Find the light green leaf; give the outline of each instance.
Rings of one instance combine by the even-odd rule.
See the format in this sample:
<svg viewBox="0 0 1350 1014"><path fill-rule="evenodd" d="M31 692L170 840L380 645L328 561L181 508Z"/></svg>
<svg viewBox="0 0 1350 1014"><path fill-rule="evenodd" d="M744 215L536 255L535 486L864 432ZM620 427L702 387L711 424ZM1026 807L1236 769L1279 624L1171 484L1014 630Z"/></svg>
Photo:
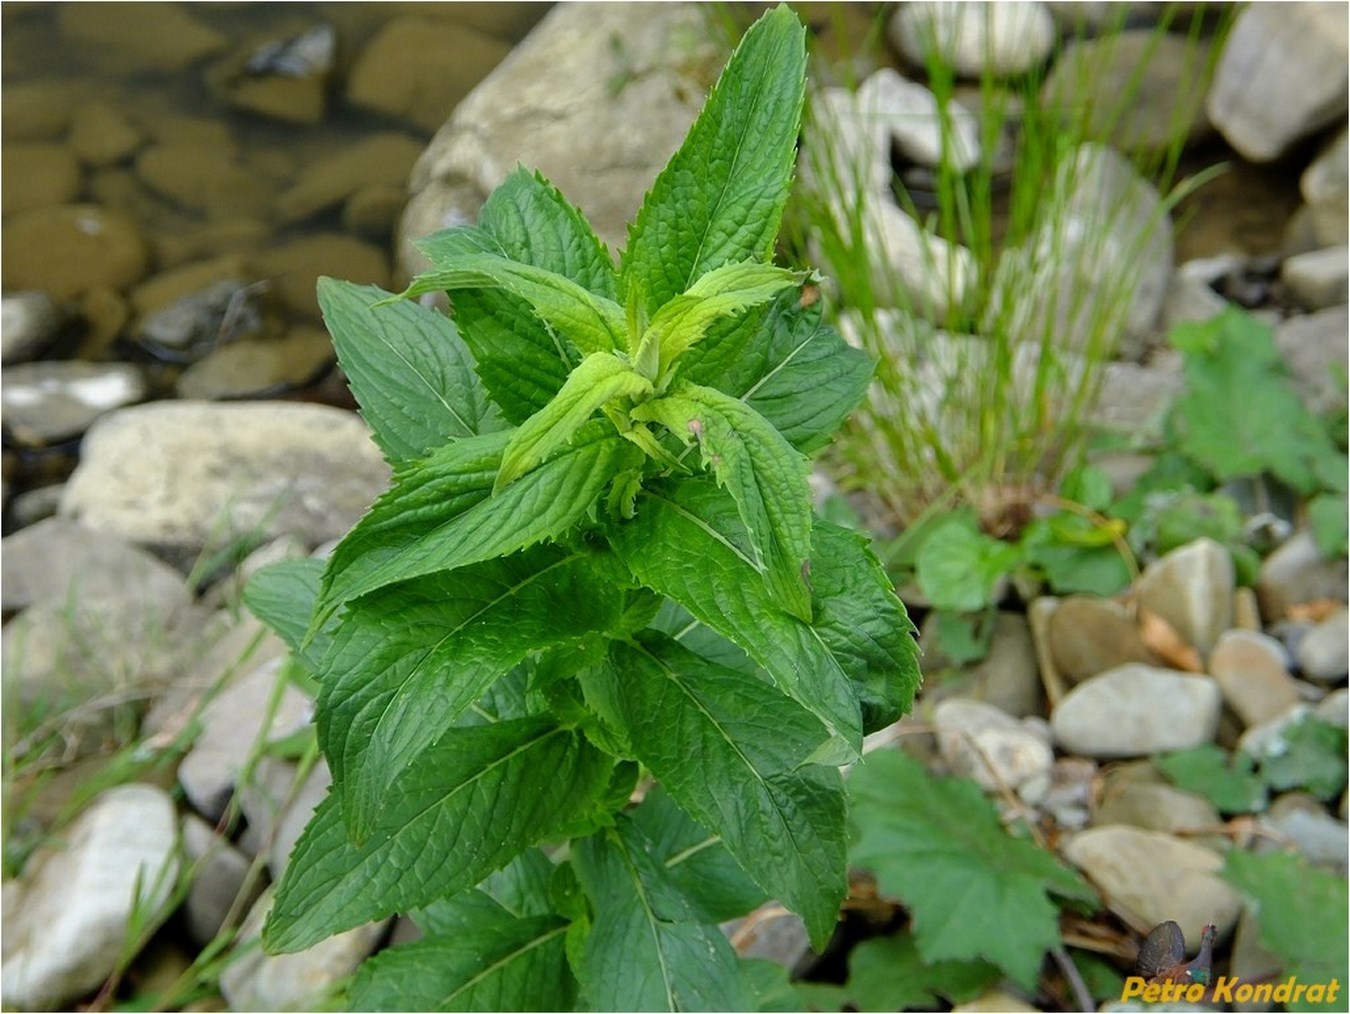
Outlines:
<svg viewBox="0 0 1350 1014"><path fill-rule="evenodd" d="M799 273L757 262L731 262L704 274L684 293L671 299L653 315L636 350L635 361L642 369L650 357L655 359L657 366L650 374L653 378L666 376L677 359L702 338L710 324L718 319L767 302L785 288L797 284L801 277Z"/></svg>
<svg viewBox="0 0 1350 1014"><path fill-rule="evenodd" d="M567 278L552 271L517 262L493 253L475 253L447 259L438 266L417 276L398 298L407 299L431 292L498 288L528 303L543 322L559 331L584 353L627 348L627 327L621 307L612 300L595 294Z"/></svg>
<svg viewBox="0 0 1350 1014"><path fill-rule="evenodd" d="M571 445L496 495L489 496L509 433L460 441L397 477L396 485L378 501L336 548L325 576L324 608L328 610L389 584L498 557L566 533L586 514L616 474L641 462L640 451L616 434L608 421L596 420L579 430Z"/></svg>
<svg viewBox="0 0 1350 1014"><path fill-rule="evenodd" d="M547 545L457 570L411 580L351 604L323 662L318 709L319 741L330 764L350 835L359 843L370 833L391 787L421 751L432 745L499 678L534 650L567 641L616 622L623 604L621 590L595 557Z"/></svg>
<svg viewBox="0 0 1350 1014"><path fill-rule="evenodd" d="M1350 980L1347 968L1348 939L1346 913L1350 904L1346 879L1312 867L1302 857L1285 853L1255 854L1237 849L1229 850L1222 877L1248 899L1259 926L1259 943L1285 961L1283 976L1295 976L1303 984L1339 982L1342 992ZM1345 1004L1343 991L1333 1002L1317 1004L1302 1000L1289 1003L1287 1009L1302 1011L1343 1009Z"/></svg>
<svg viewBox="0 0 1350 1014"><path fill-rule="evenodd" d="M636 373L628 362L611 353L597 352L587 356L571 374L550 404L525 421L512 435L503 456L494 491L498 491L545 459L559 447L567 443L593 413L608 402L621 397L637 397L653 393L651 382Z"/></svg>
<svg viewBox="0 0 1350 1014"><path fill-rule="evenodd" d="M421 458L448 441L501 428L501 423L474 370L474 358L453 324L444 314L410 301L372 308L391 294L373 285L359 285L323 277L318 280L318 298L326 326L333 338L340 364L374 439L392 465Z"/></svg>
<svg viewBox="0 0 1350 1014"><path fill-rule="evenodd" d="M804 1012L809 1009L790 978L790 971L776 961L754 958L741 958L739 964L744 989L752 1001L749 1010L760 1012Z"/></svg>
<svg viewBox="0 0 1350 1014"><path fill-rule="evenodd" d="M631 644L616 642L611 648L611 665L582 680L589 700L624 731L636 754L684 811L722 837L727 849L758 884L804 918L815 947L822 951L833 931L847 887L842 783L838 769L807 763L824 734L817 719L773 687L707 661L663 635L653 634Z"/></svg>
<svg viewBox="0 0 1350 1014"><path fill-rule="evenodd" d="M677 601L702 623L742 647L780 689L819 718L834 739L831 752L815 759L846 763L855 758L861 746L861 715L858 700L850 686L850 677L869 679L866 674L848 672L855 659L836 656L820 630L778 609L756 572L747 536L731 496L708 481L689 479L651 484L637 500L637 516L615 528L610 540L621 559L643 584Z"/></svg>
<svg viewBox="0 0 1350 1014"><path fill-rule="evenodd" d="M1017 546L1001 542L978 531L973 522L959 517L953 517L932 528L926 535L916 555L916 574L919 587L936 608L971 613L991 604L994 589L999 579L1012 571L1022 556Z"/></svg>
<svg viewBox="0 0 1350 1014"><path fill-rule="evenodd" d="M648 318L707 272L731 261L768 259L778 229L793 172L805 85L805 30L789 8L783 5L761 18L743 38L682 145L655 182L630 229L621 271L621 290L629 306L640 305Z"/></svg>
<svg viewBox="0 0 1350 1014"><path fill-rule="evenodd" d="M586 1003L591 1010L642 1011L733 1011L746 1009L734 951L717 926L700 922L683 897L674 889L652 853L652 845L628 817L619 816L614 826L573 844L573 863L579 880L594 909L594 919L580 951L577 969Z"/></svg>
<svg viewBox="0 0 1350 1014"><path fill-rule="evenodd" d="M353 1011L510 1011L570 1009L577 988L567 963L564 944L568 923L554 916L513 917L501 909L478 919L460 935L427 937L413 943L386 949L361 965L351 985L349 1004Z"/></svg>
<svg viewBox="0 0 1350 1014"><path fill-rule="evenodd" d="M1248 813L1262 811L1267 805L1266 785L1253 773L1254 761L1241 752L1230 755L1216 744L1208 743L1191 749L1169 753L1155 757L1152 764L1179 788L1202 795L1224 813Z"/></svg>
<svg viewBox="0 0 1350 1014"><path fill-rule="evenodd" d="M903 902L910 912L919 953L925 962L983 960L996 964L1023 988L1033 988L1046 950L1060 944L1058 912L1048 893L1089 905L1095 904L1095 892L1054 856L1027 840L1012 838L1003 827L994 808L975 781L932 777L917 761L898 751L875 751L849 776L850 820L856 831L850 862L873 871L883 895Z"/></svg>
<svg viewBox="0 0 1350 1014"><path fill-rule="evenodd" d="M843 991L857 1011L864 1012L882 1012L916 1010L936 1010L943 1006L940 997L955 1005L972 1000L994 985L1002 976L994 966L978 961L952 961L928 962L921 957L912 934L902 933L864 940L849 953L849 976Z"/></svg>
<svg viewBox="0 0 1350 1014"><path fill-rule="evenodd" d="M737 399L713 388L681 383L668 396L644 403L633 410L633 419L658 421L687 444L696 438L704 461L734 500L750 537L755 569L761 572L776 602L787 611L808 623L811 618L810 593L805 579L810 546L811 501L806 462L763 417Z"/></svg>
<svg viewBox="0 0 1350 1014"><path fill-rule="evenodd" d="M325 799L297 843L262 934L270 953L299 951L334 933L468 889L586 809L604 786L611 764L576 731L559 727L549 718L534 718L456 729L423 754L393 787L369 838L358 847L348 839L336 794Z"/></svg>
<svg viewBox="0 0 1350 1014"><path fill-rule="evenodd" d="M313 674L318 674L322 657L331 639L332 627L307 640L306 635L318 598L324 561L308 558L281 561L260 569L249 581L244 590L243 601L248 608L283 640L298 659Z"/></svg>
<svg viewBox="0 0 1350 1014"><path fill-rule="evenodd" d="M434 901L409 913L417 927L428 937L443 937L472 932L474 925L493 922L503 913L518 918L555 914L549 900L550 883L557 868L538 848L523 851L510 862L487 877L477 888Z"/></svg>
<svg viewBox="0 0 1350 1014"><path fill-rule="evenodd" d="M1305 717L1284 727L1277 736L1266 740L1260 757L1261 779L1274 790L1305 789L1324 801L1333 800L1344 791L1347 781L1347 734L1345 729L1310 716Z"/></svg>

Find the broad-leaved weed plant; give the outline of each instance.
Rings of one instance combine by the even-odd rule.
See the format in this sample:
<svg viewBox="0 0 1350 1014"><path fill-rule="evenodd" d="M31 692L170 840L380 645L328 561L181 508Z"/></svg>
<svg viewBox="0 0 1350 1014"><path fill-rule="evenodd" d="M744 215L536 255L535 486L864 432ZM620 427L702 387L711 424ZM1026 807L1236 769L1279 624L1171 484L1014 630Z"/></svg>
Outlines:
<svg viewBox="0 0 1350 1014"><path fill-rule="evenodd" d="M824 324L813 279L769 263L792 176L805 86L805 29L782 6L747 32L686 139L644 199L617 269L581 213L541 176L519 169L485 203L478 225L432 234L419 244L434 265L400 296L323 278L319 299L355 396L394 473L393 484L323 562L287 562L259 573L246 597L318 679L317 733L334 785L297 844L262 935L269 952L289 952L392 913L410 913L425 936L368 960L350 985L356 1009L753 1009L755 975L717 926L772 897L801 915L817 948L828 940L847 889L845 803L839 765L859 756L863 736L909 709L918 680L913 626L864 536L813 516L806 454L824 446L870 382L872 361ZM454 320L406 297L448 291Z"/></svg>

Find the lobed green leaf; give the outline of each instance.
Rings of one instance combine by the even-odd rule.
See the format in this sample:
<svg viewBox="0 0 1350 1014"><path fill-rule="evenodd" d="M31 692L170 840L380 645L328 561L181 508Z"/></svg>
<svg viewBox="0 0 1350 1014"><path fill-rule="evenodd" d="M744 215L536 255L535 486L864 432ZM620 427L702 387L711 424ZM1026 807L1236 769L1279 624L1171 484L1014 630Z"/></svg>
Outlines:
<svg viewBox="0 0 1350 1014"><path fill-rule="evenodd" d="M423 753L392 787L369 838L360 845L351 843L342 821L338 795L330 794L320 805L296 845L262 934L269 953L296 952L340 931L468 889L586 809L604 786L612 763L577 732L540 717L456 729Z"/></svg>

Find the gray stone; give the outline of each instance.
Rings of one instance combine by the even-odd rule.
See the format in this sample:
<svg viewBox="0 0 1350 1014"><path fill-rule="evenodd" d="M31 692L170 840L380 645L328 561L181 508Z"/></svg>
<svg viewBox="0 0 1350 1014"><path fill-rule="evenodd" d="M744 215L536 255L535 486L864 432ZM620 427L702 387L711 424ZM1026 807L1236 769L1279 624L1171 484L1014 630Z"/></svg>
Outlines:
<svg viewBox="0 0 1350 1014"><path fill-rule="evenodd" d="M1167 621L1183 640L1205 655L1209 653L1221 633L1232 626L1235 576L1231 555L1225 547L1211 539L1201 538L1173 550L1147 566L1137 582L1136 589L1138 605Z"/></svg>
<svg viewBox="0 0 1350 1014"><path fill-rule="evenodd" d="M195 361L218 346L220 342L257 334L263 323L259 298L262 290L238 278L227 278L185 295L145 315L137 324L133 332L134 339L159 358L178 363Z"/></svg>
<svg viewBox="0 0 1350 1014"><path fill-rule="evenodd" d="M18 442L31 446L44 446L79 436L98 418L111 411L143 400L147 393L147 384L139 368L126 363L95 363L71 360L41 361L4 367L0 393L0 408L7 426Z"/></svg>
<svg viewBox="0 0 1350 1014"><path fill-rule="evenodd" d="M219 980L222 994L232 1011L299 1011L324 1009L338 985L373 951L385 933L389 921L369 923L330 937L307 949L295 953L268 955L256 943L273 900L273 894L268 892L254 904L241 930L235 958L224 969Z"/></svg>
<svg viewBox="0 0 1350 1014"><path fill-rule="evenodd" d="M1260 942L1260 930L1257 915L1251 906L1244 906L1235 931L1230 959L1230 974L1240 981L1247 982L1276 981L1285 966L1283 959L1263 947ZM1250 1000L1246 1002L1234 1002L1233 1009L1240 1012L1263 1012L1273 1008L1273 1002Z"/></svg>
<svg viewBox="0 0 1350 1014"><path fill-rule="evenodd" d="M1043 694L1035 648L1027 621L1021 613L998 611L993 618L994 627L985 657L963 667L952 681L944 678L941 689L953 688L953 695L984 702L1015 718L1043 714ZM930 612L923 623L920 642L924 652L924 670L929 673L952 666L943 655L934 635L935 614Z"/></svg>
<svg viewBox="0 0 1350 1014"><path fill-rule="evenodd" d="M1320 720L1344 729L1350 726L1350 691L1343 687L1334 691L1317 704L1314 710L1315 716Z"/></svg>
<svg viewBox="0 0 1350 1014"><path fill-rule="evenodd" d="M976 780L986 791L1015 790L1025 782L1039 776L1048 776L1054 758L1049 743L1036 731L992 705L969 699L951 698L940 702L934 710L933 720L938 730L939 749L954 774Z"/></svg>
<svg viewBox="0 0 1350 1014"><path fill-rule="evenodd" d="M1288 669L1287 654L1279 641L1264 634L1243 630L1228 630L1221 635L1210 656L1208 670L1220 687L1227 703L1246 726L1258 725L1280 715L1300 700L1300 696Z"/></svg>
<svg viewBox="0 0 1350 1014"><path fill-rule="evenodd" d="M1185 144L1196 142L1212 132L1203 110L1211 45L1206 41L1147 28L1129 28L1092 38L1072 38L1058 56L1041 89L1041 103L1049 109L1059 111L1064 120L1092 140L1106 142L1123 151L1165 151L1178 140Z"/></svg>
<svg viewBox="0 0 1350 1014"><path fill-rule="evenodd" d="M268 717L268 707L277 679L286 683L266 731L266 739L280 739L301 729L312 719L312 701L280 673L281 659L277 658L256 667L231 682L212 699L200 715L201 733L179 766L178 777L187 798L199 813L212 822L219 821L236 787L238 778Z"/></svg>
<svg viewBox="0 0 1350 1014"><path fill-rule="evenodd" d="M1170 219L1155 188L1120 154L1101 144L1082 144L1066 153L1057 166L1040 203L1039 218L1027 242L1004 251L990 283L991 294L985 330L1003 329L1021 343L1037 348L1048 336L1059 349L1118 349L1125 358L1140 358L1139 351L1128 346L1152 341L1172 273L1173 246Z"/></svg>
<svg viewBox="0 0 1350 1014"><path fill-rule="evenodd" d="M265 852L268 867L274 881L281 881L295 845L318 805L327 795L333 780L326 763L321 758L300 783L297 764L272 757L263 757L255 767L250 781L240 787L240 806L249 823L241 844L255 853Z"/></svg>
<svg viewBox="0 0 1350 1014"><path fill-rule="evenodd" d="M1080 830L1089 823L1092 800L1096 797L1099 775L1096 763L1086 758L1062 757L1054 762L1048 777L1030 778L1019 789L1018 794L1024 802L1050 818L1057 827L1069 831Z"/></svg>
<svg viewBox="0 0 1350 1014"><path fill-rule="evenodd" d="M1211 678L1135 663L1109 670L1078 685L1066 695L1052 713L1051 724L1060 745L1067 751L1097 758L1136 756L1190 748L1211 740L1217 730L1222 701L1219 687Z"/></svg>
<svg viewBox="0 0 1350 1014"><path fill-rule="evenodd" d="M739 955L743 958L769 960L785 968L792 974L801 974L817 956L811 950L806 926L800 916L786 909L777 901L768 901L745 917L722 924L722 929Z"/></svg>
<svg viewBox="0 0 1350 1014"><path fill-rule="evenodd" d="M1287 751L1289 747L1285 734L1287 727L1301 722L1312 713L1312 709L1307 703L1299 703L1292 706L1282 714L1245 730L1238 741L1238 749L1258 759L1268 756L1277 756Z"/></svg>
<svg viewBox="0 0 1350 1014"><path fill-rule="evenodd" d="M1055 25L1045 5L1032 2L1013 2L994 4L962 2L919 2L900 4L888 24L888 35L894 45L915 67L926 68L934 58L948 65L961 77L980 78L983 73L999 76L1023 73L1043 63L1049 55L1055 40Z"/></svg>
<svg viewBox="0 0 1350 1014"><path fill-rule="evenodd" d="M389 472L363 422L354 414L323 406L280 403L222 404L171 402L132 407L103 417L85 436L81 461L66 487L60 514L81 520L90 528L188 553L233 534L272 537L290 533L314 544L346 533L386 485Z"/></svg>
<svg viewBox="0 0 1350 1014"><path fill-rule="evenodd" d="M33 488L13 496L9 503L9 512L15 529L22 529L55 516L63 491L61 483Z"/></svg>
<svg viewBox="0 0 1350 1014"><path fill-rule="evenodd" d="M1027 621L1031 632L1041 679L1051 710L1057 706L1069 689L1067 682L1055 664L1049 631L1049 625L1059 607L1061 599L1051 596L1039 596L1032 601L1027 610Z"/></svg>
<svg viewBox="0 0 1350 1014"><path fill-rule="evenodd" d="M1347 133L1343 128L1337 135L1309 165L1300 178L1300 186L1311 221L1313 234L1317 242L1323 245L1344 244L1350 240L1350 229L1347 225L1347 209L1350 205L1348 176Z"/></svg>
<svg viewBox="0 0 1350 1014"><path fill-rule="evenodd" d="M1320 622L1300 641L1297 651L1298 666L1305 678L1321 683L1336 683L1345 680L1350 666L1350 615L1342 608Z"/></svg>
<svg viewBox="0 0 1350 1014"><path fill-rule="evenodd" d="M580 3L557 5L456 108L415 167L410 183L412 197L399 229L397 261L402 275L424 270L428 262L412 247L412 240L436 230L473 221L484 199L520 163L539 170L579 207L612 250L626 243L626 227L657 174L684 138L722 59L707 41L701 12L695 4L630 5Z"/></svg>
<svg viewBox="0 0 1350 1014"><path fill-rule="evenodd" d="M1325 413L1344 409L1347 404L1346 388L1342 379L1347 369L1347 333L1350 329L1350 312L1344 304L1285 320L1276 328L1274 340L1307 406L1314 412Z"/></svg>
<svg viewBox="0 0 1350 1014"><path fill-rule="evenodd" d="M1324 867L1341 876L1346 875L1350 848L1350 830L1345 822L1332 817L1318 800L1305 793L1291 792L1280 796L1260 818L1260 824L1274 833L1274 839L1258 837L1257 851L1280 851L1287 842L1292 842L1313 865Z"/></svg>
<svg viewBox="0 0 1350 1014"><path fill-rule="evenodd" d="M1305 308L1316 310L1345 304L1350 293L1350 248L1344 245L1326 247L1289 257L1282 263L1281 278L1292 298Z"/></svg>
<svg viewBox="0 0 1350 1014"><path fill-rule="evenodd" d="M1348 567L1345 557L1329 560L1323 558L1310 532L1303 531L1295 534L1262 561L1257 583L1257 594L1262 613L1269 624L1285 618L1292 606L1323 599L1346 600Z"/></svg>
<svg viewBox="0 0 1350 1014"><path fill-rule="evenodd" d="M186 369L177 381L176 388L180 397L191 400L226 399L272 396L309 385L328 371L335 361L335 350L327 332L319 328L302 325L278 339L236 341L220 346Z"/></svg>
<svg viewBox="0 0 1350 1014"><path fill-rule="evenodd" d="M114 971L126 939L133 905L150 914L164 906L172 894L178 869L174 807L169 795L152 785L127 784L103 792L61 835L60 846L49 844L31 859L24 874L21 903L5 906L5 949L0 975L0 994L7 1009L63 1009L97 987Z"/></svg>
<svg viewBox="0 0 1350 1014"><path fill-rule="evenodd" d="M1225 860L1209 848L1159 832L1118 825L1090 828L1073 836L1063 848L1064 857L1086 874L1107 898L1109 907L1135 926L1148 928L1168 920L1178 922L1192 954L1198 949L1204 925L1213 922L1222 941L1234 928L1242 907L1241 897L1219 875Z"/></svg>
<svg viewBox="0 0 1350 1014"><path fill-rule="evenodd" d="M54 302L49 295L39 290L5 295L0 302L0 363L7 365L35 357L55 339L68 318L67 313Z"/></svg>
<svg viewBox="0 0 1350 1014"><path fill-rule="evenodd" d="M1076 684L1116 666L1132 662L1153 663L1157 660L1144 643L1138 627L1123 605L1115 601L1087 596L1071 596L1063 599L1048 625L1050 647L1057 671L1071 684Z"/></svg>
<svg viewBox="0 0 1350 1014"><path fill-rule="evenodd" d="M1227 39L1207 101L1208 116L1233 147L1250 161L1263 162L1279 157L1294 142L1345 115L1347 107L1347 6L1337 2L1319 2L1294 5L1254 4L1242 9Z"/></svg>
<svg viewBox="0 0 1350 1014"><path fill-rule="evenodd" d="M891 145L916 163L931 168L948 165L959 171L969 170L980 162L980 128L976 117L958 102L950 102L946 111L947 123L944 128L937 97L925 86L906 79L890 68L882 68L868 77L859 88L856 95L857 105L869 133L880 132L883 142L877 149L883 160Z"/></svg>
<svg viewBox="0 0 1350 1014"><path fill-rule="evenodd" d="M1227 274L1240 268L1244 260L1236 255L1229 254L1216 257L1190 260L1178 266L1170 281L1159 324L1167 331L1180 323L1208 321L1221 313L1229 305L1227 300L1215 291L1213 284Z"/></svg>
<svg viewBox="0 0 1350 1014"><path fill-rule="evenodd" d="M1209 800L1167 784L1109 779L1092 819L1092 826L1119 824L1185 836L1211 847L1224 841L1219 831L1224 823L1221 815ZM1207 834L1209 838L1196 838Z"/></svg>
<svg viewBox="0 0 1350 1014"><path fill-rule="evenodd" d="M213 826L191 813L182 817L181 829L184 855L191 868L191 884L184 902L184 915L188 932L196 943L204 945L213 940L225 925L227 918L236 907L241 915L250 908L262 891L262 877L256 877L243 899L251 863L248 857L215 832Z"/></svg>

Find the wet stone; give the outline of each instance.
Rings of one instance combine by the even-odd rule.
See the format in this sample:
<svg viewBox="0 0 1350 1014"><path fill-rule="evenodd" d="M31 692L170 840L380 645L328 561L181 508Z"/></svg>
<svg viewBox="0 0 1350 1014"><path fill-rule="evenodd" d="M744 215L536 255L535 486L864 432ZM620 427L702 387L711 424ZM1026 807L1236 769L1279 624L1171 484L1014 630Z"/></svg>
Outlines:
<svg viewBox="0 0 1350 1014"><path fill-rule="evenodd" d="M178 363L193 362L206 355L223 342L257 333L264 324L260 304L262 288L238 279L228 279L216 283L200 291L183 297L143 318L134 331L135 340L161 360Z"/></svg>
<svg viewBox="0 0 1350 1014"><path fill-rule="evenodd" d="M6 290L39 289L60 300L99 286L121 291L144 276L148 263L148 250L134 221L120 214L91 205L69 205L35 210L8 219L2 236L4 283Z"/></svg>
<svg viewBox="0 0 1350 1014"><path fill-rule="evenodd" d="M335 362L335 352L327 333L317 328L297 328L285 337L275 340L245 340L221 346L187 369L177 382L178 396L189 399L222 399L272 396L309 385Z"/></svg>
<svg viewBox="0 0 1350 1014"><path fill-rule="evenodd" d="M338 33L331 24L322 23L295 35L265 43L221 65L212 76L214 87L230 105L273 119L304 124L318 123L324 117L328 79L334 67Z"/></svg>
<svg viewBox="0 0 1350 1014"><path fill-rule="evenodd" d="M278 212L285 221L298 221L338 206L364 187L376 186L395 187L402 191L412 168L422 149L422 143L409 135L384 131L365 138L305 168L294 184L280 195L277 202Z"/></svg>
<svg viewBox="0 0 1350 1014"><path fill-rule="evenodd" d="M115 164L131 156L144 140L144 133L117 107L102 101L92 101L79 106L73 114L68 142L71 150L81 162L90 167L100 167Z"/></svg>
<svg viewBox="0 0 1350 1014"><path fill-rule="evenodd" d="M44 292L34 291L5 295L0 303L0 362L7 365L35 357L54 342L68 319L68 314Z"/></svg>
<svg viewBox="0 0 1350 1014"><path fill-rule="evenodd" d="M17 442L29 446L45 446L75 437L84 432L99 417L112 410L141 401L147 394L146 381L138 368L132 364L86 362L64 360L16 364L4 368L0 385L0 412L6 429Z"/></svg>
<svg viewBox="0 0 1350 1014"><path fill-rule="evenodd" d="M3 204L6 215L69 203L79 196L82 182L80 166L68 149L63 146L39 142L5 144L3 151Z"/></svg>
<svg viewBox="0 0 1350 1014"><path fill-rule="evenodd" d="M165 2L144 2L126 6L74 5L60 7L59 21L62 32L70 42L105 66L128 69L169 71L184 70L200 59L223 49L227 43L225 37L198 21L181 6Z"/></svg>

